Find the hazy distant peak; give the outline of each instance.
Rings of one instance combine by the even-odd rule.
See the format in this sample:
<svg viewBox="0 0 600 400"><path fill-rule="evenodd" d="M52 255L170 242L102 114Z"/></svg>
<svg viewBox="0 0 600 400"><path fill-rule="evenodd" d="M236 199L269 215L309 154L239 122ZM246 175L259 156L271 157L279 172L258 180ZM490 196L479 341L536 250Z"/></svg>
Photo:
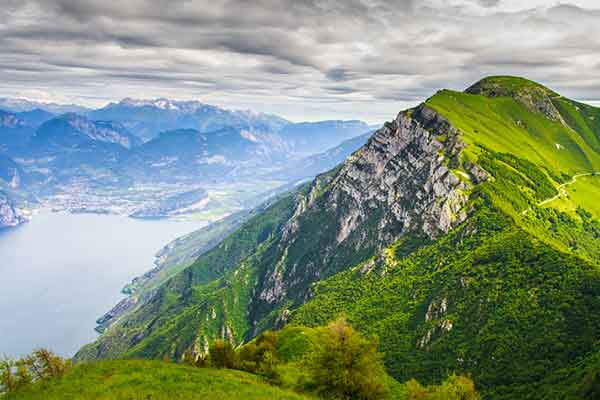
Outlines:
<svg viewBox="0 0 600 400"><path fill-rule="evenodd" d="M39 142L58 143L63 145L75 137L82 138L86 138L89 140L117 144L125 148L130 148L139 143L139 139L132 135L121 123L110 121L93 121L84 116L73 113L66 113L44 123L36 133L36 138Z"/></svg>
<svg viewBox="0 0 600 400"><path fill-rule="evenodd" d="M196 101L176 101L165 98L149 99L143 99L125 98L115 105L133 107L152 107L165 110L188 112L193 112L200 108L208 106L203 103Z"/></svg>
<svg viewBox="0 0 600 400"><path fill-rule="evenodd" d="M59 114L71 112L82 113L89 111L87 108L79 105L71 104L62 104L41 102L19 98L0 98L0 108L13 112L26 112L36 110L36 109L45 111L54 114Z"/></svg>
<svg viewBox="0 0 600 400"><path fill-rule="evenodd" d="M281 123L289 123L285 119L275 115L259 112L252 110L232 110L194 100L173 100L165 98L147 99L142 99L126 98L116 103L112 103L108 106L143 107L151 107L171 111L179 112L185 114L208 112L216 114L225 114L230 113L249 120L263 119L267 118L276 120Z"/></svg>

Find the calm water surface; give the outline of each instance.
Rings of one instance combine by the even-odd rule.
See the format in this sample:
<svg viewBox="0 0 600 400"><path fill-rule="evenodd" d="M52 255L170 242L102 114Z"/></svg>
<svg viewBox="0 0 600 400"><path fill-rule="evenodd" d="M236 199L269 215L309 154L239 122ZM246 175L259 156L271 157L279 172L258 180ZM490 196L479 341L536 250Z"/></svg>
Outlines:
<svg viewBox="0 0 600 400"><path fill-rule="evenodd" d="M95 320L124 297L119 291L129 280L153 267L154 254L170 240L201 227L202 222L180 222L168 220L137 220L121 216L108 215L55 213L43 213L35 216L31 222L15 229L0 231L0 355L22 355L37 347L46 347L64 356L72 356L81 346L95 339Z"/></svg>

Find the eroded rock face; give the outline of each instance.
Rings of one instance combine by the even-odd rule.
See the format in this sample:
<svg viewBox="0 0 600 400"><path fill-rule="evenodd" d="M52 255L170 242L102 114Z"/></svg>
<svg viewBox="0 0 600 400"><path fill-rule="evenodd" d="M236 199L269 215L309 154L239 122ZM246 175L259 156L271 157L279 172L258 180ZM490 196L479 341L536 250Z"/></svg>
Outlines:
<svg viewBox="0 0 600 400"><path fill-rule="evenodd" d="M379 239L384 242L397 239L398 235L410 230L423 230L431 239L441 233L447 233L452 227L466 218L466 214L460 210L468 198L463 192L468 188L449 168L447 164L449 158L457 156L463 145L458 139L458 133L451 128L447 122L431 109L421 106L410 115L401 113L393 123L388 124L374 135L358 157L345 164L333 185L332 194L333 199L343 198L352 202L352 207L339 218L340 229L337 239L338 244L344 240L368 218L370 209L382 210L383 214L379 224L383 228L390 226L398 227ZM445 144L436 138L445 134Z"/></svg>
<svg viewBox="0 0 600 400"><path fill-rule="evenodd" d="M271 305L257 309L270 308L291 298L301 303L310 296L310 284L355 264L408 233L412 233L433 239L445 233L466 219L467 185L451 169L464 145L457 130L432 109L423 105L415 109L400 113L397 118L375 133L366 145L351 157L336 171L317 178L308 193L299 201L295 214L286 225L279 245L280 257L267 272L257 296L257 301ZM485 172L481 171L476 180L485 180ZM349 265L348 259L355 263Z"/></svg>

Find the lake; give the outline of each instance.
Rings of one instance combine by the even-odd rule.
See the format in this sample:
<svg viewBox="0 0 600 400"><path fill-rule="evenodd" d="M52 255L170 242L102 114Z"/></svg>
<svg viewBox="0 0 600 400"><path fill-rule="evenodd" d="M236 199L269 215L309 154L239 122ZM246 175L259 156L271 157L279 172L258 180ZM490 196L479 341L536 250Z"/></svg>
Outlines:
<svg viewBox="0 0 600 400"><path fill-rule="evenodd" d="M96 320L124 297L120 292L123 286L134 277L152 268L155 253L170 241L203 226L203 222L163 220L142 220L113 215L54 213L49 212L35 215L32 221L14 229L0 231L0 354L16 356L25 354L37 347L44 347L64 356L71 356L83 345L93 340L97 335L94 330Z"/></svg>

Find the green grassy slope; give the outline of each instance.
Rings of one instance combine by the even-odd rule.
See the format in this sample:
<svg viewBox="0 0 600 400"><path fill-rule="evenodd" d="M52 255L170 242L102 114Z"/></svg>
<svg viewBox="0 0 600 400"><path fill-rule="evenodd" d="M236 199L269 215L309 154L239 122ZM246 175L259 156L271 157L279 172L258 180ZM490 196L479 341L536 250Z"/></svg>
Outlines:
<svg viewBox="0 0 600 400"><path fill-rule="evenodd" d="M545 207L553 207L559 210L563 211L572 215L576 214L577 208L581 207L593 215L595 218L600 219L600 175L595 176L586 176L578 178L572 185L565 186L559 197L552 201L545 203Z"/></svg>
<svg viewBox="0 0 600 400"><path fill-rule="evenodd" d="M163 248L157 255L157 266L161 267L160 271L149 279L141 278L127 285L123 291L127 293L135 293L139 296L143 296L164 283L170 278L193 263L199 256L210 250L218 244L244 222L252 217L255 213L264 211L264 207L260 207L253 211L240 211L184 236L176 239Z"/></svg>
<svg viewBox="0 0 600 400"><path fill-rule="evenodd" d="M579 133L589 146L600 153L600 109L589 105L577 102L561 97L553 99L553 103L560 112L567 124Z"/></svg>
<svg viewBox="0 0 600 400"><path fill-rule="evenodd" d="M310 398L267 384L257 376L237 371L227 370L202 369L155 361L132 361L107 361L78 365L64 376L47 383L38 383L16 394L8 396L7 400L117 400L171 400L176 399L221 400L225 399L254 400L262 399L297 400Z"/></svg>
<svg viewBox="0 0 600 400"><path fill-rule="evenodd" d="M488 98L478 95L449 91L443 91L428 100L426 104L445 116L450 122L464 134L464 139L467 144L467 154L476 156L482 147L501 153L507 153L522 158L560 174L572 175L600 170L600 154L589 145L579 132L547 118L543 114L533 113L515 99L508 97Z"/></svg>

